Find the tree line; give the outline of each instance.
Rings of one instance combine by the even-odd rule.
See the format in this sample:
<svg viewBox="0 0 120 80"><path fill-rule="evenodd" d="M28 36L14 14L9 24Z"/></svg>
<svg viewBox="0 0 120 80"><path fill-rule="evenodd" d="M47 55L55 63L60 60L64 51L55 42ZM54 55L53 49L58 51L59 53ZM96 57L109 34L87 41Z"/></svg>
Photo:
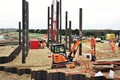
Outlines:
<svg viewBox="0 0 120 80"><path fill-rule="evenodd" d="M114 33L112 34L119 35L120 34L120 30L83 30L82 33L84 36L90 36L94 35L99 36L105 36L107 34ZM46 34L47 34L47 31L49 30L45 29L30 29L29 32L32 33ZM78 35L79 34L79 30L78 29L74 29L73 31L72 29L72 35ZM63 35L65 35L65 30L63 28L61 31L62 36ZM69 32L69 30L67 31ZM18 31L18 30L17 29L17 31ZM68 34L69 34L70 33L68 33Z"/></svg>

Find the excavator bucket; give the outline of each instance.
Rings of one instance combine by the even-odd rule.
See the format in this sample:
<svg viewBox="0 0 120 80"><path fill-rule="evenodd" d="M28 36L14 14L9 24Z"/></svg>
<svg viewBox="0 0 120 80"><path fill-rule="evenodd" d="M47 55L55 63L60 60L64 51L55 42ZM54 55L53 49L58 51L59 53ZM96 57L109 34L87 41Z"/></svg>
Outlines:
<svg viewBox="0 0 120 80"><path fill-rule="evenodd" d="M66 67L69 68L75 68L75 67L74 63L70 63L72 64L66 64Z"/></svg>

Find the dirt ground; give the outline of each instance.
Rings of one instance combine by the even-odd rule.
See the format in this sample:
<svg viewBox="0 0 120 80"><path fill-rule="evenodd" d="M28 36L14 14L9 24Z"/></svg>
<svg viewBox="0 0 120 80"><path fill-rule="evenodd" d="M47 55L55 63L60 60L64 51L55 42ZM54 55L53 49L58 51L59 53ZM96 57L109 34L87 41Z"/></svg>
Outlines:
<svg viewBox="0 0 120 80"><path fill-rule="evenodd" d="M10 56L9 55L13 50L14 52L14 49L19 45L10 45L6 46L0 46L0 57L6 56Z"/></svg>
<svg viewBox="0 0 120 80"><path fill-rule="evenodd" d="M45 47L45 49L30 49L28 55L26 59L26 63L24 64L23 65L21 60L22 56L22 53L19 54L15 60L9 63L4 64L0 64L0 65L13 67L24 68L29 68L33 70L47 70L49 72L64 72L68 74L77 73L81 73L86 74L89 78L92 74L92 77L96 72L95 73L93 69L92 68L92 62L90 62L91 69L91 73L86 73L84 72L86 69L83 63L82 62L80 66L76 66L76 68L71 69L67 68L59 69L51 69L51 67L52 59L50 58L48 58L48 52L49 52L48 48ZM118 53L118 49L116 46L116 50L115 55L112 55L112 53L110 49L109 44L101 43L97 43L96 48L97 56L97 60L104 60L119 59L120 55L120 53ZM83 43L83 56L87 53L87 54L90 53L90 44L88 43ZM116 70L118 71L115 71L115 77L120 77L119 74L120 74L120 70ZM109 71L105 72L103 72L105 76L108 76ZM0 47L1 50L0 51L3 51L5 47L6 50L6 48L6 46L2 46L4 47ZM79 60L77 53L76 56L74 59L75 60ZM0 72L0 74L5 76L4 74L5 74L4 72ZM6 51L8 52L4 52L7 54L11 51ZM4 79L4 78L1 80L6 80L8 79ZM8 72L7 74L6 72L6 77L7 77ZM29 76L28 79L25 80L29 80ZM26 75L24 78L27 77ZM11 47L12 46L8 47L11 48ZM9 49L7 49L7 50L11 50ZM12 74L9 75L12 76ZM82 57L82 56L78 56L81 57ZM15 80L14 78L13 80ZM19 80L18 78L17 80ZM23 78L22 80L24 80Z"/></svg>
<svg viewBox="0 0 120 80"><path fill-rule="evenodd" d="M0 71L0 80L31 80L31 79L30 75L25 74L21 76L20 76L16 74L7 73L2 71Z"/></svg>

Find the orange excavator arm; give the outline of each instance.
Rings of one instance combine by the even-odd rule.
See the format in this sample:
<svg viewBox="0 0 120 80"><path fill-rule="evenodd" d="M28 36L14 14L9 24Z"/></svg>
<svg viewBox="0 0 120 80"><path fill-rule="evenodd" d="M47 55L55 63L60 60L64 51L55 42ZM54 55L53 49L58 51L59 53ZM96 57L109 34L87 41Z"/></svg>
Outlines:
<svg viewBox="0 0 120 80"><path fill-rule="evenodd" d="M84 40L80 41L77 41L73 46L71 49L70 54L69 52L68 57L69 61L72 61L74 57L74 56L76 53L78 46L82 43L87 41L88 40ZM73 53L73 57L72 55Z"/></svg>
<svg viewBox="0 0 120 80"><path fill-rule="evenodd" d="M71 50L71 52L74 52L77 47L79 46L80 42L81 41L77 41L73 46Z"/></svg>
<svg viewBox="0 0 120 80"><path fill-rule="evenodd" d="M72 53L74 56L76 53L76 49L79 45L81 42L79 41L77 41L73 46L69 54L68 55L68 56L69 61L73 62L72 61L74 57L73 55L72 57Z"/></svg>

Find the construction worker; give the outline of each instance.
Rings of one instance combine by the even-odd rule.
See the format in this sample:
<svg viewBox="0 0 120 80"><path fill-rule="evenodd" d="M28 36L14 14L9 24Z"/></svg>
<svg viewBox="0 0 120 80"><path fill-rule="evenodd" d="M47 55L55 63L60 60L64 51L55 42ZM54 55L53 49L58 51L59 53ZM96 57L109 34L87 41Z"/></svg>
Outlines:
<svg viewBox="0 0 120 80"><path fill-rule="evenodd" d="M39 44L39 45L42 50L45 46L45 42L44 41L40 41Z"/></svg>
<svg viewBox="0 0 120 80"><path fill-rule="evenodd" d="M96 43L96 37L94 36L92 36L92 38L87 40L89 43L90 41L91 47L91 49L92 61L95 61L96 57L95 47Z"/></svg>
<svg viewBox="0 0 120 80"><path fill-rule="evenodd" d="M95 37L94 36L92 37L90 43L91 41L91 54L95 56L96 57L95 49L96 41Z"/></svg>
<svg viewBox="0 0 120 80"><path fill-rule="evenodd" d="M119 54L120 52L120 40L118 44Z"/></svg>
<svg viewBox="0 0 120 80"><path fill-rule="evenodd" d="M115 53L115 43L113 41L109 41L111 42L109 43L111 48L112 53Z"/></svg>

